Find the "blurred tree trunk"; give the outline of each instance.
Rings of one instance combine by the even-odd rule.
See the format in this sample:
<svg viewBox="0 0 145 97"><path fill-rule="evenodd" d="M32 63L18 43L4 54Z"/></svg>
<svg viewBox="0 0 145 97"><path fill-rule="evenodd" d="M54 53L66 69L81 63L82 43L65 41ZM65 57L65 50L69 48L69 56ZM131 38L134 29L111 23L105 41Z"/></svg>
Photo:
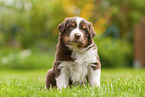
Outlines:
<svg viewBox="0 0 145 97"><path fill-rule="evenodd" d="M145 67L145 19L142 17L137 25L135 25L134 32L135 30L134 35L134 66L137 67Z"/></svg>

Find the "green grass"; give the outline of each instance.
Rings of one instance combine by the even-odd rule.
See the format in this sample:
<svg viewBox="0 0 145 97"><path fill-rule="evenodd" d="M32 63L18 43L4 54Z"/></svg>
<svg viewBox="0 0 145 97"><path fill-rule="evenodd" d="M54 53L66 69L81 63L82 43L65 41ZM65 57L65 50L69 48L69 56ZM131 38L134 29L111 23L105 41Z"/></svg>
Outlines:
<svg viewBox="0 0 145 97"><path fill-rule="evenodd" d="M54 96L61 97L69 97L73 96L82 97L91 97L91 96L95 97L99 96L106 97L112 97L112 96L116 97L116 96L120 97L124 96L125 97L145 97L145 85L144 80L145 82L145 75L144 77L145 71L145 69L104 69L102 70L101 81L101 87L99 88L95 87L95 88L88 86L78 87L74 87L60 90L54 89L46 90L44 87L45 83L45 79L46 71L48 70L0 70L0 97L46 97L56 97Z"/></svg>

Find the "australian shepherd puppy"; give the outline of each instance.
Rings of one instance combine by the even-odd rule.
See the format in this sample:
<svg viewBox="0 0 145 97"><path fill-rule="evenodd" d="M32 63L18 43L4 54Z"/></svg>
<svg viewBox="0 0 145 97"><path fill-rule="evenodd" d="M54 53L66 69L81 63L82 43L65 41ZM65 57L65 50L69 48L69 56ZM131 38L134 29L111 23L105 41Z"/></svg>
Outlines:
<svg viewBox="0 0 145 97"><path fill-rule="evenodd" d="M59 35L57 47L56 55L54 63L53 68L48 70L46 77L46 88L52 87L56 87L60 89L65 88L68 86L72 85L76 86L84 84L86 84L86 80L91 86L100 86L100 85L101 65L98 54L98 49L96 45L93 40L93 38L96 34L91 23L87 21L83 18L79 17L73 17L69 18L66 18L62 23L58 25Z"/></svg>

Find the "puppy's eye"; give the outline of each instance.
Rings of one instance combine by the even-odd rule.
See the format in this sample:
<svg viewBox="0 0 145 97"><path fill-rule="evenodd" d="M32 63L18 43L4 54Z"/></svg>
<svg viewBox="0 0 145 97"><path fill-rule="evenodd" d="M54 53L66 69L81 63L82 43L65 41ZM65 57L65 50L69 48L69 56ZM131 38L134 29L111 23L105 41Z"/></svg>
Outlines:
<svg viewBox="0 0 145 97"><path fill-rule="evenodd" d="M87 32L87 28L82 29L86 32Z"/></svg>
<svg viewBox="0 0 145 97"><path fill-rule="evenodd" d="M73 26L69 26L68 29L73 29L74 27Z"/></svg>

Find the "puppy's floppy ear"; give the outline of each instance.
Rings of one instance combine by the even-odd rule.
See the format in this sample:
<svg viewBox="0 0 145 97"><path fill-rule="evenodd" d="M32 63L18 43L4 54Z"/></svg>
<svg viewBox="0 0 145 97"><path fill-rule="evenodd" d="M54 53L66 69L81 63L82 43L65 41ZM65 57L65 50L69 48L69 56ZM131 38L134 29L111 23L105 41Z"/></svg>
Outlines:
<svg viewBox="0 0 145 97"><path fill-rule="evenodd" d="M91 37L92 35L92 39L96 34L95 31L93 27L93 24L91 22L89 26Z"/></svg>
<svg viewBox="0 0 145 97"><path fill-rule="evenodd" d="M64 32L65 28L65 22L67 21L63 21L62 23L57 26L58 30L62 33Z"/></svg>
<svg viewBox="0 0 145 97"><path fill-rule="evenodd" d="M69 18L65 18L65 20L57 26L58 30L62 33L64 32L67 21L68 23Z"/></svg>

